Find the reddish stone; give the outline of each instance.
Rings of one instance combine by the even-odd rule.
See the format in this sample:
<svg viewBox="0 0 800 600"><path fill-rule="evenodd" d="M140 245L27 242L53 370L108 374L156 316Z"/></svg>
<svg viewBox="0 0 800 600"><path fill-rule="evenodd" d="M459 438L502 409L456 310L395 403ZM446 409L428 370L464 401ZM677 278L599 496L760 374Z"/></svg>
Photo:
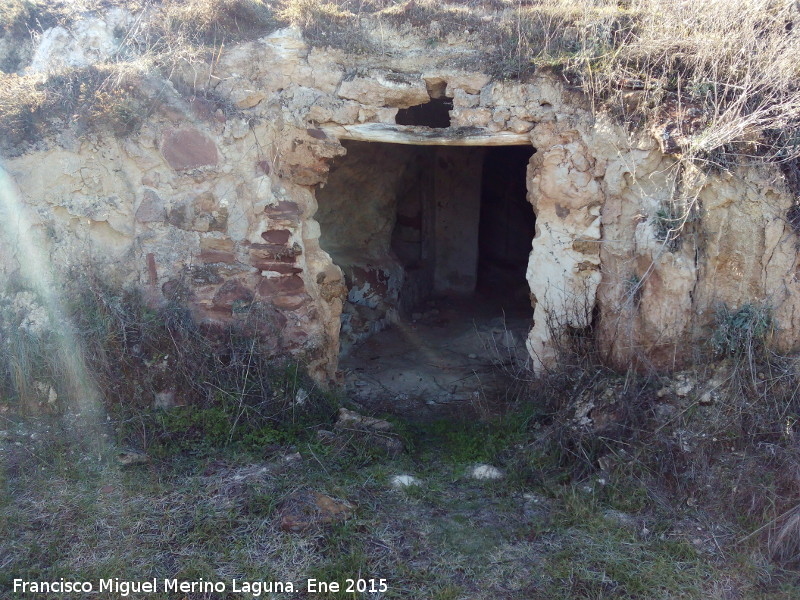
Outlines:
<svg viewBox="0 0 800 600"><path fill-rule="evenodd" d="M285 332L284 336L285 338L285 343L288 348L293 349L301 348L308 339L308 334L300 328L293 328L290 330Z"/></svg>
<svg viewBox="0 0 800 600"><path fill-rule="evenodd" d="M266 206L264 211L267 216L272 219L281 220L298 221L301 214L301 209L296 203L287 201L281 201L276 204Z"/></svg>
<svg viewBox="0 0 800 600"><path fill-rule="evenodd" d="M164 200L153 190L146 189L143 193L142 201L136 211L135 216L136 220L143 223L164 221L166 216L165 205Z"/></svg>
<svg viewBox="0 0 800 600"><path fill-rule="evenodd" d="M269 175L271 171L271 165L269 161L265 160L261 160L256 163L257 167L266 175Z"/></svg>
<svg viewBox="0 0 800 600"><path fill-rule="evenodd" d="M236 262L236 256L232 253L223 251L205 250L200 253L199 257L201 261L207 264L219 263L232 264Z"/></svg>
<svg viewBox="0 0 800 600"><path fill-rule="evenodd" d="M318 128L310 128L306 130L309 136L315 139L326 140L327 136L324 131Z"/></svg>
<svg viewBox="0 0 800 600"><path fill-rule="evenodd" d="M162 138L161 151L165 159L174 170L181 170L216 165L218 161L218 154L216 146L212 140L197 129L168 129Z"/></svg>
<svg viewBox="0 0 800 600"><path fill-rule="evenodd" d="M152 286L156 286L158 281L157 270L156 266L155 257L153 253L148 253L146 257L148 269L148 283Z"/></svg>
<svg viewBox="0 0 800 600"><path fill-rule="evenodd" d="M213 298L212 302L214 307L219 308L231 308L236 301L248 303L252 302L253 298L253 292L236 280L228 280L218 289Z"/></svg>
<svg viewBox="0 0 800 600"><path fill-rule="evenodd" d="M179 205L171 208L167 214L167 222L171 225L180 229L189 230L191 229L191 220L186 205Z"/></svg>
<svg viewBox="0 0 800 600"><path fill-rule="evenodd" d="M258 287L258 293L263 297L271 297L279 295L286 295L295 294L303 291L305 286L302 278L297 275L290 275L281 277L263 278Z"/></svg>
<svg viewBox="0 0 800 600"><path fill-rule="evenodd" d="M253 262L252 265L262 271L266 271L284 274L297 274L302 273L303 269L291 263L266 261L260 262Z"/></svg>
<svg viewBox="0 0 800 600"><path fill-rule="evenodd" d="M262 271L273 271L281 273L296 272L303 272L299 267L294 266L296 261L294 256L284 257L275 257L263 256L256 252L251 252L250 259L250 264L254 267ZM295 271L292 269L300 269Z"/></svg>
<svg viewBox="0 0 800 600"><path fill-rule="evenodd" d="M210 121L213 120L224 122L225 120L224 114L219 110L216 103L207 99L198 97L193 97L189 103L193 113L202 120Z"/></svg>
<svg viewBox="0 0 800 600"><path fill-rule="evenodd" d="M278 296L271 299L272 304L277 308L290 311L295 310L307 304L312 299L306 293L298 295L282 296Z"/></svg>
<svg viewBox="0 0 800 600"><path fill-rule="evenodd" d="M261 233L261 237L270 244L275 244L286 245L291 237L291 231L285 230L272 230Z"/></svg>

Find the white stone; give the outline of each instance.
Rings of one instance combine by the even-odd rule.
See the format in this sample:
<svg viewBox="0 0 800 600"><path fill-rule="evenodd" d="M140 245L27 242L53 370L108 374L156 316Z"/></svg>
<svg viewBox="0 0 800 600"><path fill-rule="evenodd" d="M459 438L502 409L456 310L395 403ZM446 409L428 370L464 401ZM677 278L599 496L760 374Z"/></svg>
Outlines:
<svg viewBox="0 0 800 600"><path fill-rule="evenodd" d="M499 469L493 466L485 464L480 464L473 467L470 472L470 476L474 479L479 480L498 480L503 478L504 476L503 472Z"/></svg>
<svg viewBox="0 0 800 600"><path fill-rule="evenodd" d="M27 71L33 73L51 72L64 67L80 67L107 60L119 49L114 37L114 28L128 24L131 15L122 9L112 9L102 18L93 17L78 20L68 28L60 26L54 27L44 31L39 39Z"/></svg>
<svg viewBox="0 0 800 600"><path fill-rule="evenodd" d="M396 475L392 477L391 482L391 487L398 489L407 487L412 486L418 486L422 484L422 481L415 477L410 475Z"/></svg>

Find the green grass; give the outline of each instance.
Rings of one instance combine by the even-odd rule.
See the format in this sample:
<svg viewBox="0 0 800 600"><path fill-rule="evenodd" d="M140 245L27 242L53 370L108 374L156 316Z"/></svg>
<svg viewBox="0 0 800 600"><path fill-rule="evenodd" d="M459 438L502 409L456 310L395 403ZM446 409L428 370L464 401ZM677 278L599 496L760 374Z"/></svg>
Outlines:
<svg viewBox="0 0 800 600"><path fill-rule="evenodd" d="M536 414L531 406L487 421L455 417L440 419L425 423L407 424L401 431L401 435L405 440L407 446L424 458L426 453L432 453L440 455L446 460L456 465L463 465L480 462L493 462L501 458L504 453L526 439L528 426Z"/></svg>
<svg viewBox="0 0 800 600"><path fill-rule="evenodd" d="M68 440L57 443L63 429L54 423L31 442L32 421L21 419L9 429L10 440L1 441L4 484L0 491L0 559L0 596L14 576L38 579L115 577L133 579L157 577L304 581L308 578L344 582L347 578L386 579L390 588L383 598L490 598L569 599L714 598L714 587L733 582L744 598L788 598L799 591L797 580L763 557L756 539L739 548L730 544L731 533L720 539L727 551L710 555L693 541L696 522L706 522L702 507L688 508L677 499L666 503L649 470L639 461L624 462L606 472L584 475L549 445L559 438L542 436L542 423L551 417L523 408L505 410L502 416L491 420L414 422L392 418L410 450L398 456L376 453L365 438L339 436L335 442L323 442L314 434L317 427L331 428L330 417L265 424L257 419L244 419L232 430L237 402L220 394L213 403L191 411L182 407L153 414L151 427L162 427L149 464L125 469L81 454ZM290 499L314 491L349 502L355 509L347 519L318 524L300 533L284 532L279 525ZM478 461L490 462L506 470L506 479L479 483L466 476L468 467ZM388 486L391 477L404 472L422 479L422 485L396 490ZM332 593L318 597L367 598L359 594ZM530 494L543 500L531 514ZM719 514L726 532L738 531ZM287 385L299 374L283 371ZM285 462L284 457L297 452L303 458Z"/></svg>

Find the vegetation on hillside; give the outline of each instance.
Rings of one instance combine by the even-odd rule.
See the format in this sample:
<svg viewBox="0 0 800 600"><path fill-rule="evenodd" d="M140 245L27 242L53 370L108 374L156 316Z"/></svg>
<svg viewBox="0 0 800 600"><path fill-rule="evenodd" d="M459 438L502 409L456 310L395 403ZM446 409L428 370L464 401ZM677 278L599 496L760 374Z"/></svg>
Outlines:
<svg viewBox="0 0 800 600"><path fill-rule="evenodd" d="M523 78L540 68L561 72L566 81L584 90L597 108L610 109L628 123L639 126L667 118L683 122L679 152L692 160L725 168L735 157L764 158L788 164L800 154L800 72L800 9L790 0L738 0L723 2L675 2L671 0L473 0L454 2L427 0L160 0L65 1L11 0L0 7L0 27L8 36L27 37L55 24L70 25L80 14L121 6L139 15L131 31L120 32L120 51L114 62L137 62L142 70L163 69L168 73L176 61L202 59L204 46L218 51L224 45L259 36L288 23L302 27L312 44L338 46L355 53L381 53L380 43L370 34L377 20L386 26L411 27L431 49L456 38L476 48L469 65L502 78ZM46 103L55 84L29 77L6 74L0 87L0 122L5 132L19 126L20 114L54 109Z"/></svg>

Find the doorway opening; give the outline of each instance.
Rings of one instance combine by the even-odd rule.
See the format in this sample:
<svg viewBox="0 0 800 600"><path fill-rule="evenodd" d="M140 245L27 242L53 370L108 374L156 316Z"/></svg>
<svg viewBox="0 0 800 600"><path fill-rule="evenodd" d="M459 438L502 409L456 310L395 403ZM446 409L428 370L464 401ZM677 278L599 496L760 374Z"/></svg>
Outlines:
<svg viewBox="0 0 800 600"><path fill-rule="evenodd" d="M398 125L405 125L429 127L438 129L451 127L451 122L450 113L453 109L453 103L452 98L442 97L433 99L424 104L412 106L406 109L400 109L396 116L395 123Z"/></svg>
<svg viewBox="0 0 800 600"><path fill-rule="evenodd" d="M506 308L530 305L530 292L525 275L527 270L532 241L535 235L535 217L527 197L526 176L528 164L532 155L532 149L524 146L502 146L491 148L487 151L483 165L479 238L478 243L479 253L477 287L479 292L489 295L501 294L505 299Z"/></svg>
<svg viewBox="0 0 800 600"><path fill-rule="evenodd" d="M316 216L321 228L320 244L344 272L348 294L342 314L340 337L342 365L372 362L386 367L388 362L368 360L390 351L412 363L438 364L437 385L441 384L443 364L457 376L461 374L445 356L466 362L466 367L474 371L475 361L488 360L499 335L507 351L524 352L524 340L533 319L526 273L535 227L535 215L527 199L527 165L535 150L530 146L467 147L463 146L418 146L373 142L343 141L347 154L333 163L327 183L316 191L319 209ZM398 373L405 368L397 364Z"/></svg>

